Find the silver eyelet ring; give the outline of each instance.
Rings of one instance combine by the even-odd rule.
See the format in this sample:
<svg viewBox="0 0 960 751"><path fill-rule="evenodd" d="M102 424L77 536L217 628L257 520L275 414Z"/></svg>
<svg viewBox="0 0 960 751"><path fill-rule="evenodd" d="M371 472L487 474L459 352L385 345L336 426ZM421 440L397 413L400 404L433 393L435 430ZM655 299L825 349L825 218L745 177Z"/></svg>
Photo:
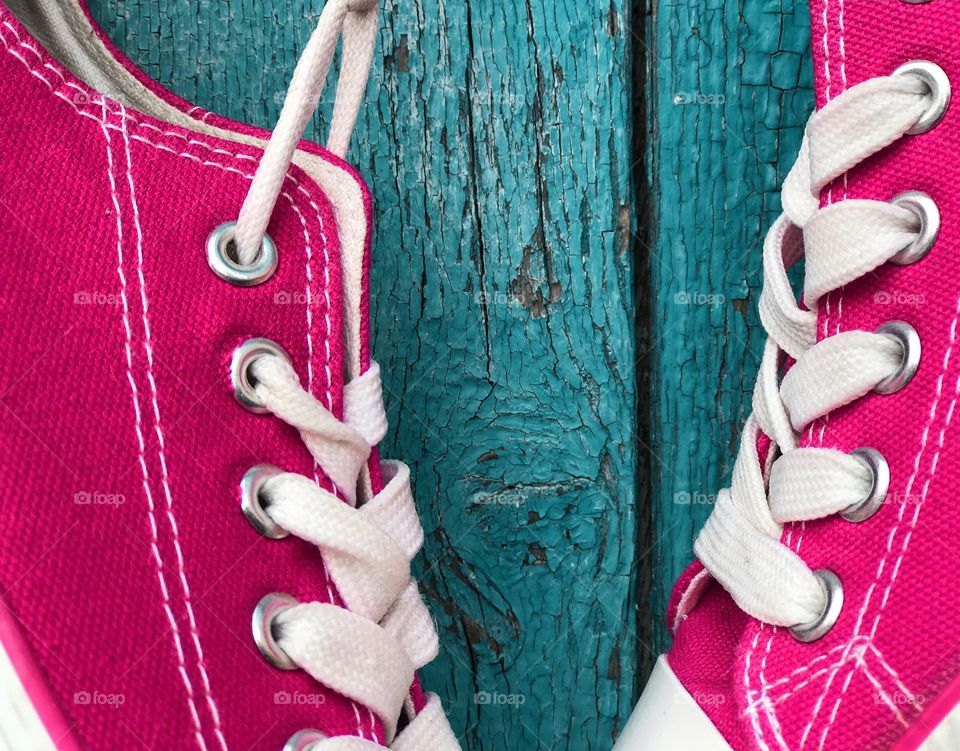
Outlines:
<svg viewBox="0 0 960 751"><path fill-rule="evenodd" d="M894 393L908 385L918 370L921 357L921 344L919 336L915 329L909 324L903 321L892 321L880 327L875 333L889 336L899 343L903 352L901 363L896 371L876 385L873 389L875 393L886 395Z"/></svg>
<svg viewBox="0 0 960 751"><path fill-rule="evenodd" d="M274 667L284 670L295 670L299 667L276 642L273 631L276 617L285 611L300 604L295 598L283 593L271 593L261 598L253 612L252 621L252 631L254 640L264 659Z"/></svg>
<svg viewBox="0 0 960 751"><path fill-rule="evenodd" d="M264 235L259 253L252 264L247 265L239 263L231 251L237 223L232 221L220 225L209 234L206 244L208 265L218 277L236 286L249 287L258 285L266 281L275 273L278 263L277 246L269 235Z"/></svg>
<svg viewBox="0 0 960 751"><path fill-rule="evenodd" d="M950 105L952 93L950 80L944 70L938 65L932 62L924 60L912 60L900 66L893 71L893 75L913 74L919 77L929 86L932 96L932 105L907 132L908 135L917 135L928 132L941 121Z"/></svg>
<svg viewBox="0 0 960 751"><path fill-rule="evenodd" d="M820 615L811 623L791 627L789 631L796 640L803 643L813 642L823 637L835 625L843 606L844 595L842 584L838 576L828 569L820 569L813 572L817 578L825 597L825 605Z"/></svg>
<svg viewBox="0 0 960 751"><path fill-rule="evenodd" d="M930 2L933 0L901 0L901 2L908 4L925 4Z"/></svg>
<svg viewBox="0 0 960 751"><path fill-rule="evenodd" d="M260 338L251 338L240 344L234 351L231 359L230 374L235 397L240 404L250 411L259 414L268 412L256 392L254 383L251 378L250 367L258 358L266 356L276 356L292 364L290 356L282 347L268 339Z"/></svg>
<svg viewBox="0 0 960 751"><path fill-rule="evenodd" d="M250 468L244 475L241 481L241 509L244 515L256 531L261 535L270 539L282 539L288 536L289 532L274 521L264 507L261 501L261 491L266 480L281 473L280 469L272 465L262 464Z"/></svg>
<svg viewBox="0 0 960 751"><path fill-rule="evenodd" d="M839 514L845 520L856 523L864 522L878 512L885 500L890 486L890 473L889 466L882 454L871 448L859 448L851 452L852 456L864 463L870 469L872 476L872 482L870 490L864 499L853 504Z"/></svg>
<svg viewBox="0 0 960 751"><path fill-rule="evenodd" d="M315 729L304 729L291 736L282 749L282 751L311 751L315 744L328 739L328 736Z"/></svg>
<svg viewBox="0 0 960 751"><path fill-rule="evenodd" d="M898 195L890 200L891 204L911 211L919 218L921 227L918 236L912 243L904 248L891 258L890 262L897 265L906 265L914 263L922 259L930 250L936 242L941 227L941 218L939 209L935 201L927 194L917 191L910 191Z"/></svg>

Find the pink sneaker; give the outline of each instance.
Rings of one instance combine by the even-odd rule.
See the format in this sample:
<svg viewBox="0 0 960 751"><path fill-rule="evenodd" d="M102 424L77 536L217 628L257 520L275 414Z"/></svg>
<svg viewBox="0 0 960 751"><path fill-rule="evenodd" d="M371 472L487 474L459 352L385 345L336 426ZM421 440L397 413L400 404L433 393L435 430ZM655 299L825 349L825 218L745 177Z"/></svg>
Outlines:
<svg viewBox="0 0 960 751"><path fill-rule="evenodd" d="M8 531L0 543L0 750L153 749L336 751L459 749L437 698L421 690L414 673L437 653L437 636L408 566L423 541L404 464L380 461L375 447L386 431L377 366L369 352L370 195L360 176L342 161L364 90L376 32L376 1L330 0L294 76L282 116L272 135L191 108L143 77L96 29L78 0L3 0L0 4L0 232L7 268L0 309L6 328L0 383L3 422L0 520ZM344 52L328 151L301 141L341 34Z"/></svg>
<svg viewBox="0 0 960 751"><path fill-rule="evenodd" d="M960 177L960 109L950 107L950 82L960 80L960 3L944 0L813 0L812 10L818 112L810 119L801 153L783 188L784 215L771 228L764 247L764 289L759 313L769 336L730 489L723 491L695 546L698 560L678 582L669 608L674 647L659 663L617 749L781 750L960 749L960 646L952 609L960 583L956 540L960 539L960 511L955 498L960 482L960 346L960 277L952 254L960 229L951 201ZM805 261L803 304L798 306L784 271L802 257Z"/></svg>

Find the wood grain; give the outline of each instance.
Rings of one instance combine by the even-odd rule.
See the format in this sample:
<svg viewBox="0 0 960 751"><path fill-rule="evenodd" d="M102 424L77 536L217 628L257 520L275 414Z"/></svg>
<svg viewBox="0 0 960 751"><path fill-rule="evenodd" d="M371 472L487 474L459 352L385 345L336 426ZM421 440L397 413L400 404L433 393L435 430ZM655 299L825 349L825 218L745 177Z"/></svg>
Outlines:
<svg viewBox="0 0 960 751"><path fill-rule="evenodd" d="M648 259L651 304L642 315L649 322L650 434L641 474L651 478L654 551L649 606L658 649L669 644L663 617L672 583L692 559L692 544L720 488L728 484L764 341L756 310L762 283L761 250L763 236L780 211L779 190L800 146L803 127L813 105L808 12L804 0L646 0L651 19L646 37L650 74L648 78L646 171L649 194L643 208L651 227Z"/></svg>
<svg viewBox="0 0 960 751"><path fill-rule="evenodd" d="M442 657L426 670L426 683L444 698L453 725L467 750L607 748L633 703L636 687L636 358L634 328L630 16L625 1L386 0L376 66L351 156L372 184L376 202L375 353L384 369L391 433L384 452L413 466L416 492L428 540L420 567L423 585L441 629ZM151 76L197 104L237 119L268 127L274 124L293 65L322 8L321 0L226 0L216 3L185 3L174 0L92 0L92 10L114 40ZM329 95L310 135L321 142Z"/></svg>

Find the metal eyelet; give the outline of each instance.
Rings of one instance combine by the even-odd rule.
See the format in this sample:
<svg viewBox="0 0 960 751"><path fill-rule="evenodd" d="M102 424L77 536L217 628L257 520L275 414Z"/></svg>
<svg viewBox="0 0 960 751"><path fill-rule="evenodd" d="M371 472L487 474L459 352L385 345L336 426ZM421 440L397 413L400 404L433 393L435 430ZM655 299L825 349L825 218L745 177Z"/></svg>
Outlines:
<svg viewBox="0 0 960 751"><path fill-rule="evenodd" d="M910 191L901 194L891 199L890 204L912 211L919 219L921 224L918 236L914 241L891 258L890 262L897 265L906 265L914 263L921 259L930 251L937 239L941 224L941 218L939 209L935 201L927 194L917 191Z"/></svg>
<svg viewBox="0 0 960 751"><path fill-rule="evenodd" d="M328 736L315 729L304 729L291 736L284 746L282 751L311 751L314 745L324 740L328 740Z"/></svg>
<svg viewBox="0 0 960 751"><path fill-rule="evenodd" d="M901 2L908 4L925 4L930 2L933 0L901 0Z"/></svg>
<svg viewBox="0 0 960 751"><path fill-rule="evenodd" d="M262 504L260 495L263 485L268 479L282 473L280 469L272 465L263 464L252 467L245 473L240 483L241 493L241 509L244 515L256 531L261 535L270 539L282 539L288 536L289 532L274 521Z"/></svg>
<svg viewBox="0 0 960 751"><path fill-rule="evenodd" d="M859 523L867 520L877 513L885 501L890 486L890 473L889 466L882 454L871 448L859 448L851 452L852 456L864 463L870 469L872 476L872 483L871 488L865 498L851 505L839 515L849 522Z"/></svg>
<svg viewBox="0 0 960 751"><path fill-rule="evenodd" d="M250 368L258 358L266 356L276 356L292 364L291 358L283 348L270 340L262 338L252 338L241 343L234 351L231 359L230 374L235 397L240 404L250 411L259 414L268 412L256 392L254 381L251 377Z"/></svg>
<svg viewBox="0 0 960 751"><path fill-rule="evenodd" d="M284 670L294 670L298 667L285 651L277 644L273 633L275 621L278 615L300 604L295 598L283 593L271 593L261 598L254 610L252 618L252 630L254 640L264 659L274 667Z"/></svg>
<svg viewBox="0 0 960 751"><path fill-rule="evenodd" d="M903 354L900 365L896 371L876 385L873 389L875 393L886 395L894 393L908 385L918 370L921 357L921 344L919 336L915 329L909 324L903 321L892 321L880 327L875 333L887 335L892 338L900 344Z"/></svg>
<svg viewBox="0 0 960 751"><path fill-rule="evenodd" d="M941 121L950 105L952 93L950 80L944 70L938 65L932 62L924 60L912 60L900 66L894 71L893 75L913 74L919 77L930 87L932 98L932 104L911 129L907 131L907 135L917 135L928 132Z"/></svg>
<svg viewBox="0 0 960 751"><path fill-rule="evenodd" d="M823 637L835 624L842 610L844 597L842 584L838 576L829 569L820 569L813 572L817 578L825 597L825 605L820 615L812 623L795 626L789 629L792 636L799 642L808 643L815 641Z"/></svg>
<svg viewBox="0 0 960 751"><path fill-rule="evenodd" d="M277 246L269 235L264 235L259 253L252 264L247 265L239 263L233 250L233 243L237 222L231 221L220 225L209 234L206 244L208 265L218 277L236 286L249 287L258 285L266 281L275 273L278 263Z"/></svg>

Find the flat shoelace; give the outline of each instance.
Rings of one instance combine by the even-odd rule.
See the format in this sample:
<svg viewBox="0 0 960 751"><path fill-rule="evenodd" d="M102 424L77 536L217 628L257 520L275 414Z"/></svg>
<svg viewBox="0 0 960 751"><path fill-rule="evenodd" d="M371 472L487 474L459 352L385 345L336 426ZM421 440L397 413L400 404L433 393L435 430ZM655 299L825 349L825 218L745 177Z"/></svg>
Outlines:
<svg viewBox="0 0 960 751"><path fill-rule="evenodd" d="M900 367L904 347L886 334L851 330L817 341L817 305L822 297L889 261L917 238L922 223L915 212L886 202L850 199L820 208L820 191L860 162L903 137L930 107L931 91L918 75L902 74L869 80L843 92L809 119L798 161L783 184L784 212L769 231L763 248L764 286L760 304L761 320L768 337L754 391L753 413L746 422L730 488L720 491L715 508L694 545L697 557L746 613L768 624L795 627L816 622L825 609L825 593L816 575L798 555L781 542L782 524L838 514L871 491L871 472L859 458L830 448L797 447L799 434L814 420L871 392ZM805 257L804 308L797 303L786 270ZM761 432L774 441L763 467L756 443ZM782 379L778 378L786 355L795 361Z"/></svg>
<svg viewBox="0 0 960 751"><path fill-rule="evenodd" d="M429 695L427 704L423 711L418 714L395 740L389 751L456 751L459 747L451 732L445 715L439 700L435 695ZM353 737L336 737L313 744L309 751L383 751L383 747L376 743Z"/></svg>
<svg viewBox="0 0 960 751"><path fill-rule="evenodd" d="M308 602L292 606L277 616L277 644L294 663L326 686L372 710L382 720L388 739L392 739L416 670L431 661L438 653L438 638L431 618L410 575L409 563L422 546L423 535L410 489L410 474L405 464L383 461L384 488L357 507L353 492L346 501L301 474L280 472L264 482L259 495L267 513L284 530L320 548L325 565L346 607L330 603ZM378 444L386 430L378 365L374 365L345 388L345 410L353 426L340 422L300 384L293 367L277 356L260 356L251 366L258 396L269 411L297 429L321 469L335 481L343 496L354 486L372 445ZM438 702L432 697L425 711L416 716L388 748L451 751L459 749ZM314 743L314 751L356 751L387 748L365 739L343 737Z"/></svg>
<svg viewBox="0 0 960 751"><path fill-rule="evenodd" d="M261 490L267 514L284 530L316 545L346 607L317 602L296 604L277 616L277 643L290 659L324 685L372 710L384 725L389 747L360 737L338 737L313 742L310 751L366 751L389 748L395 751L458 751L458 745L436 696L429 695L426 707L394 738L397 723L416 671L438 654L438 640L433 622L410 575L409 563L422 545L423 537L409 485L409 470L401 463L383 462L386 487L358 506L357 484L370 452L387 431L377 364L346 386L344 394L345 421L338 420L301 385L293 368L279 357L260 357L251 368L259 398L271 413L298 429L305 444L342 498L320 487L313 479L292 473L280 473L266 480ZM284 180L307 126L318 105L338 43L343 38L339 80L327 147L335 156L345 156L368 77L377 29L378 0L329 0L297 65L281 112L240 211L233 237L239 263L247 266L257 259Z"/></svg>

